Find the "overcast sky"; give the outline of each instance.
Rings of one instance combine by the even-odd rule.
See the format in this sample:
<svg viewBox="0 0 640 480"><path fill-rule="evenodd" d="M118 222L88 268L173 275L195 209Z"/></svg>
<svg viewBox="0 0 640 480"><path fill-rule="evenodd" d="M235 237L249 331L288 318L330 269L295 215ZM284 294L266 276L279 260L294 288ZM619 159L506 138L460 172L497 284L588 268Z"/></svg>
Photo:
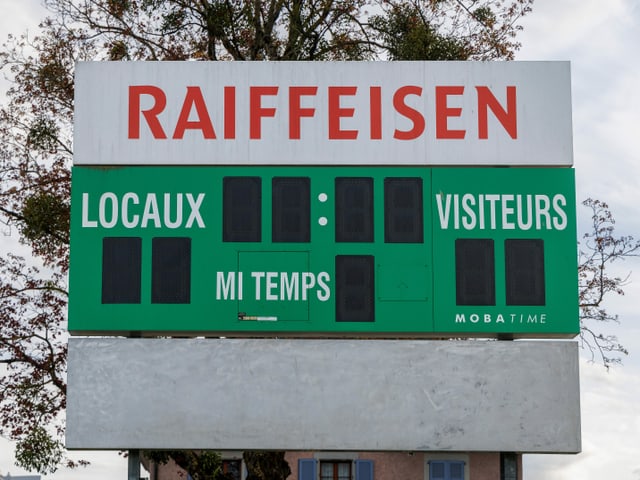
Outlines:
<svg viewBox="0 0 640 480"><path fill-rule="evenodd" d="M524 31L520 37L523 45L517 60L570 60L572 67L572 86L574 149L578 202L590 197L606 201L610 206L617 221L616 227L620 234L640 236L640 92L640 60L637 53L640 42L640 0L538 0L533 11L523 22ZM640 296L640 260L620 262L616 269L621 277L631 273L631 283L625 288L626 295L609 304L609 310L620 315L620 324L607 327L607 333L615 333L630 352L622 367L616 367L607 374L601 366L581 362L581 395L583 452L575 456L525 456L524 480L597 479L640 480L640 316L636 307ZM587 231L588 211L583 207L578 207L579 231Z"/></svg>
<svg viewBox="0 0 640 480"><path fill-rule="evenodd" d="M517 60L570 60L572 65L574 155L577 180L578 201L591 197L606 201L614 212L619 234L640 236L639 202L640 198L640 61L637 53L640 42L640 0L537 0L533 11L522 23L525 29L519 38L523 45ZM606 333L617 335L630 352L622 367L615 367L607 373L600 365L590 364L586 352L581 363L581 395L583 452L577 455L525 455L524 480L599 480L606 478L621 480L640 480L640 323L640 314L635 308L640 297L640 261L620 262L616 271L623 277L631 272L631 282L626 288L626 295L609 303L608 309L620 315L620 324L607 327ZM39 0L0 0L0 38L3 42L8 33L36 32L36 26L43 13ZM73 456L91 458L92 466L77 472L61 471L45 479L52 480L91 478L97 480L126 479L126 461L113 452L94 453ZM13 465L12 444L0 438L0 474L25 474ZM579 231L584 232L588 225L588 210L578 206ZM0 254L13 247L13 240L0 237Z"/></svg>

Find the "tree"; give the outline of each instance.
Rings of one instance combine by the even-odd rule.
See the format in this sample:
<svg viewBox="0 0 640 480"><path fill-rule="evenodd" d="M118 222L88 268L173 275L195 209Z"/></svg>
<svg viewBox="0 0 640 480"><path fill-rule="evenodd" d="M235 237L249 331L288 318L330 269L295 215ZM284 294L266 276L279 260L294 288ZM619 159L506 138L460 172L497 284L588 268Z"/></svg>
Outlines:
<svg viewBox="0 0 640 480"><path fill-rule="evenodd" d="M144 452L145 457L155 463L160 464L166 464L173 460L179 466L189 473L193 480L234 480L223 472L221 456L217 452L205 451L183 451L163 450L161 451L148 451Z"/></svg>
<svg viewBox="0 0 640 480"><path fill-rule="evenodd" d="M288 463L284 457L284 452L252 452L251 451L243 453L243 459L247 467L248 473L246 480L285 480L290 475L291 471Z"/></svg>
<svg viewBox="0 0 640 480"><path fill-rule="evenodd" d="M581 203L591 210L591 225L589 231L583 234L581 246L579 250L579 264L578 268L580 320L581 331L580 338L582 345L590 352L592 360L597 356L606 368L621 362L621 355L627 355L628 351L618 340L615 335L602 333L600 329L603 323L618 322L618 316L607 311L605 301L611 294L624 295L624 287L627 283L628 277L611 276L610 268L613 263L638 255L640 248L640 242L631 236L614 236L615 219L607 204L601 201L589 198Z"/></svg>
<svg viewBox="0 0 640 480"><path fill-rule="evenodd" d="M46 0L45 4L53 14L52 22L55 26L74 30L79 39L102 42L101 58L115 60L129 59L168 60L355 60L386 58L387 54L393 59L418 59L416 55L406 56L399 44L420 41L423 53L436 56L423 56L419 59L445 59L437 52L448 50L452 42L460 47L455 59L511 59L519 44L514 40L518 29L517 20L530 11L532 0L271 0L265 1L187 0Z"/></svg>
<svg viewBox="0 0 640 480"><path fill-rule="evenodd" d="M72 69L75 60L83 57L82 45L77 45L59 32L49 30L28 45L25 37L21 40L10 37L0 58L3 69L14 76L14 83L7 93L8 102L0 111L0 184L0 214L5 230L17 230L21 242L29 246L39 266L28 265L24 258L13 254L0 256L0 362L7 368L0 379L0 433L18 441L16 455L19 465L45 473L54 471L65 456L61 439L65 427L61 415L64 411L66 399L66 272L68 267L71 124L73 101ZM27 46L34 52L31 56L26 55Z"/></svg>
<svg viewBox="0 0 640 480"><path fill-rule="evenodd" d="M66 277L68 266L70 167L72 161L73 67L78 60L462 60L512 59L517 47L518 19L530 11L533 0L280 0L257 1L203 0L44 0L52 15L41 24L41 33L35 38L9 36L0 53L0 67L12 82L0 112L0 219L6 231L15 232L34 257L27 261L14 253L0 257L0 361L8 370L0 379L0 434L18 441L17 458L20 466L46 473L55 471L61 462L74 466L65 458L61 438L64 428L66 354L65 323L67 294ZM630 237L613 237L612 217L605 204L596 202L586 205L594 209L593 230L585 236L585 250L580 262L582 338L607 366L617 361L612 355L626 352L615 338L598 333L590 323L613 320L602 305L610 293L621 293L625 280L605 276L606 267L615 261L635 253L639 245ZM172 452L171 457L189 470L194 478L211 478L219 469L219 458L199 453ZM265 456L258 452L246 456L255 478L286 478L287 469L280 460L280 452ZM276 474L264 475L268 463ZM36 258L41 268L31 265Z"/></svg>

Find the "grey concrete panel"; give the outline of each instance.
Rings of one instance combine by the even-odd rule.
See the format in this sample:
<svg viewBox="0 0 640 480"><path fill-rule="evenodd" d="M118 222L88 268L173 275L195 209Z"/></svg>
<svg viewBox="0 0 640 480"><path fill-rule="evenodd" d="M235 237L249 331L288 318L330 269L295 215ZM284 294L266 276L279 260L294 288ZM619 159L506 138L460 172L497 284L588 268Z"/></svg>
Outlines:
<svg viewBox="0 0 640 480"><path fill-rule="evenodd" d="M522 341L508 342L484 341L344 340L279 339L179 339L71 338L69 344L67 424L67 447L71 449L234 449L426 451L502 451L576 453L581 449L577 343L573 342Z"/></svg>

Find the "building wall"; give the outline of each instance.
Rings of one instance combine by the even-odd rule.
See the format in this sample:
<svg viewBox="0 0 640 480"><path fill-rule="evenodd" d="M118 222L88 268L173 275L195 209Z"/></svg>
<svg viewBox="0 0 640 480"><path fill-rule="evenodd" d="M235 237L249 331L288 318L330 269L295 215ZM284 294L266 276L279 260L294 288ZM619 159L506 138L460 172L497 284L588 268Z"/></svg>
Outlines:
<svg viewBox="0 0 640 480"><path fill-rule="evenodd" d="M500 453L474 453L469 456L469 470L472 474L472 480L489 480L500 479Z"/></svg>
<svg viewBox="0 0 640 480"><path fill-rule="evenodd" d="M465 472L465 480L500 480L500 452L474 452L470 453L458 452L428 452L320 452L304 451L306 452L287 452L285 457L291 469L291 474L287 480L298 480L298 460L312 458L338 460L348 459L352 460L361 459L374 460L374 480L428 480L427 462L431 459L450 460L464 460L466 465ZM144 466L150 473L150 480L186 480L186 472L172 462L155 467L151 462L144 462ZM518 480L522 480L522 456L518 454ZM235 459L242 458L241 453L236 452L223 456L223 458Z"/></svg>
<svg viewBox="0 0 640 480"><path fill-rule="evenodd" d="M466 465L465 472L465 480L500 480L500 452L474 452L470 453L408 452L337 452L333 454L329 452L288 452L286 458L289 463L292 472L287 480L298 480L298 460L306 458L321 458L338 460L343 459L368 459L374 461L374 480L428 480L427 463L429 459L458 460L464 460ZM522 480L522 456L518 454L518 480Z"/></svg>
<svg viewBox="0 0 640 480"><path fill-rule="evenodd" d="M404 453L398 452L393 453L375 452L365 452L361 454L361 458L366 458L374 461L374 479L418 479L422 480L424 476L424 461L423 454Z"/></svg>

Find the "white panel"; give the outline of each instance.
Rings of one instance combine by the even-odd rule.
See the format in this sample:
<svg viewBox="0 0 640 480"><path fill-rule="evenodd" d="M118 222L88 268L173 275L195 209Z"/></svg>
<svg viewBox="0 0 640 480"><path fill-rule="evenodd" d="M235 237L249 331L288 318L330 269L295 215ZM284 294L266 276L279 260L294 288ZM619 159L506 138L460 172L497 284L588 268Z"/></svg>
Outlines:
<svg viewBox="0 0 640 480"><path fill-rule="evenodd" d="M71 449L195 449L241 450L254 449L386 451L498 451L574 453L580 451L580 418L577 344L573 342L547 342L338 340L222 339L71 339L69 345L67 423L67 447Z"/></svg>
<svg viewBox="0 0 640 480"><path fill-rule="evenodd" d="M564 166L573 164L572 145L570 71L568 62L92 62L78 64L76 70L74 163L95 165L204 164L337 164L366 165L370 164L453 165L533 165ZM488 87L501 109L507 109L507 89L513 87L516 93L515 140L490 109L487 115L488 139L479 138L479 104L477 87ZM186 97L201 99L205 108L197 109L198 101L187 100L188 122L194 122L180 140L173 138ZM276 110L272 114L251 109L251 92L263 86L277 87L277 94L260 96L260 108ZM442 138L437 129L438 121L447 130L464 130L464 139ZM336 139L329 126L332 120L341 132L356 131L356 139ZM315 95L290 96L290 87L318 87ZM436 93L443 87L461 87L464 93L441 96L444 102L437 102ZM157 94L129 94L132 87L151 86ZM162 131L167 139L154 138L150 127L156 118ZM346 87L356 88L353 95L347 89L335 97L334 110L330 106L330 93ZM410 139L394 139L395 131L415 131ZM129 138L129 127L140 122L139 138ZM251 138L251 121L261 126L260 138ZM296 124L300 123L300 139L291 138L290 126ZM225 101L225 88L234 88L235 101ZM204 138L210 123L216 138ZM157 116L149 114L150 120L143 113L158 107ZM299 102L300 114L290 113ZM424 129L413 129L421 123L424 119ZM380 109L376 99L380 91ZM139 97L139 108L133 108ZM234 132L227 125L235 125Z"/></svg>

